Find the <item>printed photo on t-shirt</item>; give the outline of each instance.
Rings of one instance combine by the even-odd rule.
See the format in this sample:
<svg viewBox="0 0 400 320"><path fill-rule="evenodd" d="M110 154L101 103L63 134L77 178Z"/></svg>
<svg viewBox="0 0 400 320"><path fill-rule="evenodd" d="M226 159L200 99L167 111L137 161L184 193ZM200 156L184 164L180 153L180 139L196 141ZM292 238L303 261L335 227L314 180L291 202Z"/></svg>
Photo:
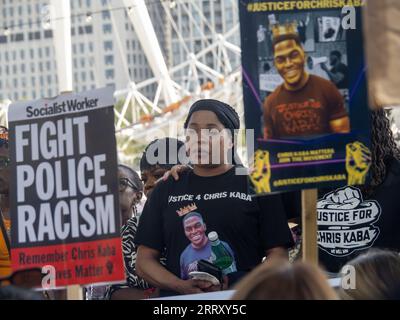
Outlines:
<svg viewBox="0 0 400 320"><path fill-rule="evenodd" d="M185 280L190 278L190 272L194 271L198 271L198 266L197 268L198 261L203 259L212 263L215 261L215 255L213 254L211 242L207 235L207 227L202 215L198 212L194 211L183 216L182 221L183 229L186 237L190 242L181 254L180 257L181 278ZM236 271L236 264L233 251L229 244L220 240L220 242L232 258L232 263L230 267L232 271Z"/></svg>

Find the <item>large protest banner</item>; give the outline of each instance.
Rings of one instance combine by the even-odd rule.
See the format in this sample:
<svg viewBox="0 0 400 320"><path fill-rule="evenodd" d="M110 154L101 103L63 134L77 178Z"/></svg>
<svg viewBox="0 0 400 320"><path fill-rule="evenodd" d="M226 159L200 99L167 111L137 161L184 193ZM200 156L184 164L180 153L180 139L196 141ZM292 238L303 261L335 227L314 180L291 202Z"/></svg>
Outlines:
<svg viewBox="0 0 400 320"><path fill-rule="evenodd" d="M11 170L13 178L10 185L12 266L14 270L47 266L54 267L57 287L68 285L118 281L124 279L121 241L119 233L120 225L118 191L116 144L114 130L113 92L110 87L77 94L65 94L55 98L11 104L9 110Z"/></svg>
<svg viewBox="0 0 400 320"><path fill-rule="evenodd" d="M248 1L239 1L240 13L243 80L246 129L255 129L256 149L254 156L254 170L250 177L253 192L257 194L302 189L339 187L345 185L363 184L368 180L371 156L370 147L370 115L368 107L362 29L361 0Z"/></svg>

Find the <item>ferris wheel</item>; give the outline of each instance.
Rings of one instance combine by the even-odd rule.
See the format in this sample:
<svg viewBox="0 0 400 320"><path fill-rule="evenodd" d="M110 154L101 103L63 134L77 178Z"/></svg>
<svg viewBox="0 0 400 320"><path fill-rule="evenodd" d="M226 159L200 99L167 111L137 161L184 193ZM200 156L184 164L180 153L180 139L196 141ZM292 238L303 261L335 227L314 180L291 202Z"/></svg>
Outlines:
<svg viewBox="0 0 400 320"><path fill-rule="evenodd" d="M135 156L134 152L129 152L136 143L146 144L155 138L166 136L181 137L183 133L180 129L190 106L195 101L202 98L211 98L221 100L234 106L243 120L241 73L240 63L233 65L231 61L240 61L241 50L237 42L239 31L239 21L225 34L217 33L213 27L209 26L211 33L207 36L212 39L207 46L196 52L191 52L188 48L174 21L171 11L176 10L180 6L188 13L189 23L197 24L193 16L200 17L204 23L209 23L195 1L180 0L176 1L161 1L161 5L177 39L187 54L187 60L168 68L159 45L144 1L123 0L127 8L134 8L129 15L140 42L143 48L150 66L155 76L140 83L129 83L127 89L116 91L114 97L118 100L122 99L124 103L120 111L116 110L115 114L117 119L116 126L117 137L119 144L120 158L126 161ZM141 93L148 86L155 85L157 89L152 100ZM203 62L211 55L216 62L211 66ZM235 0L231 2L235 4L233 14L238 16L238 10ZM239 59L230 59L234 55ZM178 73L185 77L177 77Z"/></svg>
<svg viewBox="0 0 400 320"><path fill-rule="evenodd" d="M114 97L120 104L115 110L115 127L120 161L133 163L137 154L142 152L142 147L152 140L163 136L182 137L182 123L192 102L202 98L214 98L232 105L243 119L242 95L239 36L238 9L236 0L222 0L231 2L234 26L224 33L218 33L204 13L199 5L201 1L175 0L121 0L140 43L152 72L154 76L137 83L129 79L125 89L115 91ZM50 0L50 5L54 6L53 37L57 67L57 72L60 92L72 91L72 72L71 9L69 0ZM169 36L174 36L176 45L181 46L186 58L175 65L167 63L160 46L148 9L156 1L161 7L165 18L171 28ZM188 24L194 25L207 40L199 50L190 50L174 19L174 14L178 9L186 15ZM11 101L0 102L0 123L7 123L7 109ZM126 60L126 53L119 44L117 53L122 60ZM113 14L112 1L108 1L109 9L113 23L117 18ZM207 27L208 32L205 36L198 26L200 22ZM149 98L148 87L157 88ZM118 32L115 33L117 43L121 42ZM210 56L213 63L208 63Z"/></svg>
<svg viewBox="0 0 400 320"><path fill-rule="evenodd" d="M8 108L11 103L11 101L9 100L3 100L5 101L0 101L0 125L8 126L7 125L8 120L7 116Z"/></svg>

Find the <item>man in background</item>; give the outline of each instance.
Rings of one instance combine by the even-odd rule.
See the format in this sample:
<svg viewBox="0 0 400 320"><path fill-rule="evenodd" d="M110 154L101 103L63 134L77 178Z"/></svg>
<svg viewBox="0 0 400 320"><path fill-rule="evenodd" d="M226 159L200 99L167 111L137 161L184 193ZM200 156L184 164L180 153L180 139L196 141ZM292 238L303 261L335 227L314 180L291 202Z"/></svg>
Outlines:
<svg viewBox="0 0 400 320"><path fill-rule="evenodd" d="M348 68L342 61L342 55L339 51L335 50L330 53L330 63L331 69L328 68L326 64L322 64L321 67L328 75L331 81L335 84L338 89L349 89L348 76Z"/></svg>

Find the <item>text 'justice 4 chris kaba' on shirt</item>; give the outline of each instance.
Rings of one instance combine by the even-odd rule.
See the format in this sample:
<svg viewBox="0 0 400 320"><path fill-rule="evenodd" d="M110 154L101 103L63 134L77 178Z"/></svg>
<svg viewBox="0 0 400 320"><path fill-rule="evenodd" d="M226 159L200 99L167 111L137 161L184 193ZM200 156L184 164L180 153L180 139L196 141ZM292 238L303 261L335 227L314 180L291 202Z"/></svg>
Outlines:
<svg viewBox="0 0 400 320"><path fill-rule="evenodd" d="M261 262L268 249L280 246L286 247L292 245L292 237L288 228L281 198L279 195L252 198L247 192L247 176L236 175L234 167L222 175L210 177L201 177L190 171L181 174L178 182L171 179L157 186L147 203L142 214L135 240L138 245L144 245L162 252L165 246L167 250L167 269L174 274L182 279L188 279L190 271L197 271L197 262L201 259L213 261L212 243L206 235L212 232L216 232L220 241L233 258L235 267L239 271L247 272Z"/></svg>

